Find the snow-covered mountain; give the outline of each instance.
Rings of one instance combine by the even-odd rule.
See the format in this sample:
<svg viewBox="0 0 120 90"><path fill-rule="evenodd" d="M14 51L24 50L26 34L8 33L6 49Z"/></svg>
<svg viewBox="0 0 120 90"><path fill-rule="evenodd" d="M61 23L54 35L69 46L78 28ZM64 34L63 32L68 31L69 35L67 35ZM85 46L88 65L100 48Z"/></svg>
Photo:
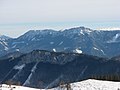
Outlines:
<svg viewBox="0 0 120 90"><path fill-rule="evenodd" d="M5 40L3 41L10 39L10 37L4 35L0 35L0 40Z"/></svg>
<svg viewBox="0 0 120 90"><path fill-rule="evenodd" d="M8 43L9 39L12 39L9 37L4 35L0 35L0 56L2 56L8 54L10 52L8 52L10 47L9 47Z"/></svg>
<svg viewBox="0 0 120 90"><path fill-rule="evenodd" d="M44 50L46 50L58 52L70 52L83 53L91 55L99 56L104 57L111 57L119 55L120 49L120 30L108 31L93 30L88 28L82 27L75 27L77 28L66 29L62 31L48 30L31 30L17 38L13 39L5 40L1 40L0 49L0 56L2 56L6 54L6 53L10 53L13 52L18 51L22 53L27 53L37 49Z"/></svg>
<svg viewBox="0 0 120 90"><path fill-rule="evenodd" d="M69 85L69 89L67 89L66 85L62 85L58 87L49 89L38 89L26 87L20 86L11 85L11 86L3 84L0 88L2 90L12 90L10 89L15 90L120 90L120 82L116 82L106 81L96 80L90 79L88 80L87 80L79 82L70 83Z"/></svg>
<svg viewBox="0 0 120 90"><path fill-rule="evenodd" d="M62 81L65 83L69 83L76 82L87 79L92 78L92 76L97 75L109 75L120 74L120 60L112 59L101 58L94 56L82 54L72 53L52 52L40 50L35 50L29 53L25 54L15 58L12 57L4 60L0 60L0 83L4 83L10 80L12 82L19 82L21 85L30 87L41 88L51 88L59 85Z"/></svg>

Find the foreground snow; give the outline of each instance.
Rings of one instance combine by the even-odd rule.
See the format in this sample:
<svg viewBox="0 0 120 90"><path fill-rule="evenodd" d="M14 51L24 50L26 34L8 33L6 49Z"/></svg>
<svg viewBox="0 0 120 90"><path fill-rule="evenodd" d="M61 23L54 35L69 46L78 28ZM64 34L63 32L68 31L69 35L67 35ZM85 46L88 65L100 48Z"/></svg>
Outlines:
<svg viewBox="0 0 120 90"><path fill-rule="evenodd" d="M29 87L17 86L13 85L11 86L3 84L0 88L0 90L39 90L41 89L28 88Z"/></svg>
<svg viewBox="0 0 120 90"><path fill-rule="evenodd" d="M70 85L71 89L69 90L120 90L120 82L116 82L106 81L95 80L89 79L90 80L80 81L82 82L71 83ZM20 86L16 86L12 85L10 89L9 85L7 85L3 84L1 88L0 86L0 90L67 90L64 84L63 86L51 89L37 89L25 87Z"/></svg>

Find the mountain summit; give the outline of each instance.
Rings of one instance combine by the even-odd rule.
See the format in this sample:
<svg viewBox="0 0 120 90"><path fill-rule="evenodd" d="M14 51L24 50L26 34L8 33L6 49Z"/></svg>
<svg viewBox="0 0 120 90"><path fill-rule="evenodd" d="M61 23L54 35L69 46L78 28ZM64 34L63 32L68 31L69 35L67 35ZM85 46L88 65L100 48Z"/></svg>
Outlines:
<svg viewBox="0 0 120 90"><path fill-rule="evenodd" d="M62 31L56 31L51 29L41 30L31 30L17 38L13 39L5 40L6 46L2 44L4 43L0 43L0 47L1 51L0 52L0 56L7 55L5 54L13 52L18 51L22 53L27 53L37 49L44 50L46 50L58 52L74 52L77 50L78 50L83 53L87 54L92 55L103 57L109 57L118 56L120 51L120 30L111 31L107 31L93 30L88 28L82 27L78 27L74 28L66 29ZM1 40L1 42L5 41L3 40ZM76 53L78 53L77 51Z"/></svg>
<svg viewBox="0 0 120 90"><path fill-rule="evenodd" d="M11 38L9 37L4 35L0 35L0 40L7 40Z"/></svg>

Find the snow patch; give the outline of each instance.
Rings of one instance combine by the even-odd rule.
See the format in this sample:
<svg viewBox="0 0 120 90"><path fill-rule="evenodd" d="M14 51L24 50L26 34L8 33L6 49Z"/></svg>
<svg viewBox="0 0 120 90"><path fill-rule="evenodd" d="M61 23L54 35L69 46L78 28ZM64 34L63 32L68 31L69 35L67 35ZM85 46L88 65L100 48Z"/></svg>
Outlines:
<svg viewBox="0 0 120 90"><path fill-rule="evenodd" d="M13 42L12 45L23 43L26 43L23 41L19 42Z"/></svg>
<svg viewBox="0 0 120 90"><path fill-rule="evenodd" d="M12 48L15 48L16 46L17 45L13 45Z"/></svg>
<svg viewBox="0 0 120 90"><path fill-rule="evenodd" d="M112 40L106 42L108 43L112 43L117 42L117 38L119 38L120 36L120 34L116 34L112 39Z"/></svg>
<svg viewBox="0 0 120 90"><path fill-rule="evenodd" d="M56 52L56 49L54 47L53 51Z"/></svg>
<svg viewBox="0 0 120 90"><path fill-rule="evenodd" d="M50 42L50 44L54 44L54 42Z"/></svg>
<svg viewBox="0 0 120 90"><path fill-rule="evenodd" d="M18 66L20 65L17 65L13 68L19 70L20 70L24 68L25 66L25 64L21 64L23 65Z"/></svg>
<svg viewBox="0 0 120 90"><path fill-rule="evenodd" d="M93 48L93 49L98 50L100 50L98 48L94 47Z"/></svg>
<svg viewBox="0 0 120 90"><path fill-rule="evenodd" d="M2 84L0 88L0 90L46 90L44 89L38 89L32 88L21 86L12 85L10 86L11 85Z"/></svg>
<svg viewBox="0 0 120 90"><path fill-rule="evenodd" d="M18 49L16 49L16 51L21 51Z"/></svg>
<svg viewBox="0 0 120 90"><path fill-rule="evenodd" d="M35 37L31 39L31 41L35 41L37 39Z"/></svg>
<svg viewBox="0 0 120 90"><path fill-rule="evenodd" d="M82 31L81 29L80 34L84 35L83 30Z"/></svg>
<svg viewBox="0 0 120 90"><path fill-rule="evenodd" d="M62 41L58 44L61 45L63 44L63 41Z"/></svg>
<svg viewBox="0 0 120 90"><path fill-rule="evenodd" d="M0 43L4 48L5 51L8 51L9 50L8 45L6 42L2 41L0 41Z"/></svg>
<svg viewBox="0 0 120 90"><path fill-rule="evenodd" d="M38 62L37 62L32 69L31 72L35 72L36 68L37 68Z"/></svg>
<svg viewBox="0 0 120 90"><path fill-rule="evenodd" d="M56 56L55 58L54 56L54 60L57 60Z"/></svg>
<svg viewBox="0 0 120 90"><path fill-rule="evenodd" d="M25 85L30 84L30 80L37 67L38 63L38 61L33 67L31 71L31 73L28 77L26 81L25 81L23 85Z"/></svg>
<svg viewBox="0 0 120 90"><path fill-rule="evenodd" d="M75 49L74 52L80 54L82 53L82 50L78 49Z"/></svg>
<svg viewBox="0 0 120 90"><path fill-rule="evenodd" d="M103 53L104 56L105 54L103 50L99 50Z"/></svg>
<svg viewBox="0 0 120 90"><path fill-rule="evenodd" d="M4 48L6 48L4 50L8 51L9 49L9 48L5 46Z"/></svg>

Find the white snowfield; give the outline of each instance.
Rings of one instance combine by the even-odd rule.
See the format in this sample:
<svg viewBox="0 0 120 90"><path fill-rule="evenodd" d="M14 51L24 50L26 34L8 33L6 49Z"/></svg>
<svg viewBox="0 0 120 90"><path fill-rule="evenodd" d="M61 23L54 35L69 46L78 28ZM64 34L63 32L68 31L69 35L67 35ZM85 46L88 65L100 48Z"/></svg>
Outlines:
<svg viewBox="0 0 120 90"><path fill-rule="evenodd" d="M4 84L3 83L0 87L0 90L39 90L41 89L36 89L27 87L19 86L11 85L11 86Z"/></svg>
<svg viewBox="0 0 120 90"><path fill-rule="evenodd" d="M71 89L68 90L120 90L120 82L105 81L98 80L88 79L90 80L80 81L82 82L71 83L70 85ZM36 89L27 87L19 86L12 85L10 88L9 85L7 85L3 84L1 88L0 86L0 90L67 90L67 87L66 89L65 85L55 88L51 89Z"/></svg>

